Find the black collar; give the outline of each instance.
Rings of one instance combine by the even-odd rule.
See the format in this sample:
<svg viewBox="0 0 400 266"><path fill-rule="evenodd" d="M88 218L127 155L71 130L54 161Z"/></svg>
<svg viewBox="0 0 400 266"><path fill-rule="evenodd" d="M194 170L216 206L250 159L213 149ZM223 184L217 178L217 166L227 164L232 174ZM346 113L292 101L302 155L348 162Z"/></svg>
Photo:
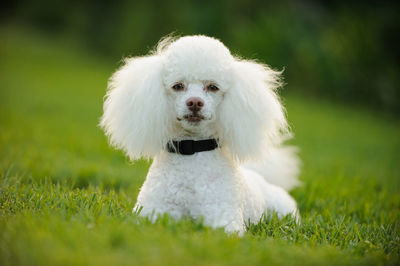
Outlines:
<svg viewBox="0 0 400 266"><path fill-rule="evenodd" d="M210 151L215 149L218 147L218 143L216 139L207 139L203 140L199 140L199 141L192 140L172 141L167 144L167 150L171 153L176 153L184 155L193 155L194 153L206 151Z"/></svg>

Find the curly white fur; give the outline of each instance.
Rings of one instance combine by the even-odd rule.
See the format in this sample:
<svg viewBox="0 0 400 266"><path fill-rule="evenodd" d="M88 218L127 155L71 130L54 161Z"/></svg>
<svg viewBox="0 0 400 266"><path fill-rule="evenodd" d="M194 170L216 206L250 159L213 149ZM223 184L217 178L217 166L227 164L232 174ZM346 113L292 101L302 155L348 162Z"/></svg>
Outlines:
<svg viewBox="0 0 400 266"><path fill-rule="evenodd" d="M279 80L280 72L274 71L265 65L232 56L229 50L219 41L213 38L198 35L182 37L176 40L167 38L160 42L157 49L148 56L127 59L122 67L112 76L104 105L104 113L101 120L101 125L109 138L112 145L125 151L132 160L142 157L154 159L138 198L135 209L141 208L141 215L150 217L159 214L167 213L176 218L187 216L198 218L203 217L205 223L214 227L224 227L226 231L243 233L247 222L256 223L268 209L275 211L281 216L289 214L297 215L296 203L284 189L289 189L297 185L298 160L293 150L281 145L282 141L289 136L288 128L283 108L276 94L276 90L280 85ZM209 138L218 139L220 148L191 155L182 155L166 152L165 147L169 141L187 139L200 140ZM203 118L200 122L189 121L184 117L192 113L186 105L187 100L194 97L200 99L205 103L200 112ZM177 83L181 83L185 88L179 91L171 88ZM219 91L211 91L206 88L210 84L217 86Z"/></svg>

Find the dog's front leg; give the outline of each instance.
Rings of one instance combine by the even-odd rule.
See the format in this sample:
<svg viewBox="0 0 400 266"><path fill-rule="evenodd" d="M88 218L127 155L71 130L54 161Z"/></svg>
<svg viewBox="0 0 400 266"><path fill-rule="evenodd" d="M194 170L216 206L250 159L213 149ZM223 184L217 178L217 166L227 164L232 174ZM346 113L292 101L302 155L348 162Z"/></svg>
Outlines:
<svg viewBox="0 0 400 266"><path fill-rule="evenodd" d="M224 228L226 233L238 233L241 237L246 230L243 218L243 214L241 213L240 208L234 207L227 204L219 204L215 203L212 205L207 205L202 209L201 213L191 214L195 217L198 216L202 217L205 225L214 228Z"/></svg>
<svg viewBox="0 0 400 266"><path fill-rule="evenodd" d="M148 185L148 182L145 182L140 192L135 206L133 212L138 214L140 216L149 218L154 223L160 215L168 214L175 219L181 219L183 214L183 210L181 206L175 202L174 198L169 194L167 189L164 189L165 186Z"/></svg>
<svg viewBox="0 0 400 266"><path fill-rule="evenodd" d="M137 214L141 217L146 217L148 218L154 223L160 215L161 216L167 214L173 218L177 220L182 218L182 211L179 207L175 206L159 205L154 205L148 204L140 205L138 202L133 209L133 213Z"/></svg>

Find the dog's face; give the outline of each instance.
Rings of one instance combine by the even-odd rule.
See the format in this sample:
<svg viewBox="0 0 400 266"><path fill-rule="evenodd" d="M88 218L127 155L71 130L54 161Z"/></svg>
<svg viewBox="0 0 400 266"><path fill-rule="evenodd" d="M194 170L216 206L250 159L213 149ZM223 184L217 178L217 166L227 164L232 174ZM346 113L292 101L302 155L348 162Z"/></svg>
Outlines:
<svg viewBox="0 0 400 266"><path fill-rule="evenodd" d="M213 135L212 131L213 123L216 119L216 115L217 108L223 98L223 93L216 82L205 80L191 81L181 80L174 83L169 87L167 88L170 105L173 110L177 122L184 131L188 134Z"/></svg>
<svg viewBox="0 0 400 266"><path fill-rule="evenodd" d="M163 82L170 107L176 120L177 128L184 135L189 135L201 137L209 137L214 135L216 130L215 124L218 114L219 106L230 86L231 80L231 67L233 59L230 53L223 44L209 38L199 38L196 43L190 38L182 38L168 46L164 63Z"/></svg>

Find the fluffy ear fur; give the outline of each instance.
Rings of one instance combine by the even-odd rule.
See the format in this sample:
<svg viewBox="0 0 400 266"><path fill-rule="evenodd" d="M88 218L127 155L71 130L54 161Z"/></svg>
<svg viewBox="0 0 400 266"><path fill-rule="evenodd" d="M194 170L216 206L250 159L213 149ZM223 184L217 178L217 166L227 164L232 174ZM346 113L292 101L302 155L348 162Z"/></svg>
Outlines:
<svg viewBox="0 0 400 266"><path fill-rule="evenodd" d="M111 77L104 105L104 113L101 119L100 125L105 131L112 145L125 151L132 160L142 157L148 158L154 156L160 152L168 140L168 126L170 123L165 93L163 86L161 77L162 69L162 57L156 54L151 56L127 59L122 67Z"/></svg>
<svg viewBox="0 0 400 266"><path fill-rule="evenodd" d="M228 151L239 161L263 159L271 147L281 142L284 135L288 133L288 129L283 107L279 101L276 90L280 85L279 77L280 73L275 71L264 65L250 61L236 59L233 65L233 76L234 81L232 86L226 93L220 107L219 136L222 146L228 147Z"/></svg>

